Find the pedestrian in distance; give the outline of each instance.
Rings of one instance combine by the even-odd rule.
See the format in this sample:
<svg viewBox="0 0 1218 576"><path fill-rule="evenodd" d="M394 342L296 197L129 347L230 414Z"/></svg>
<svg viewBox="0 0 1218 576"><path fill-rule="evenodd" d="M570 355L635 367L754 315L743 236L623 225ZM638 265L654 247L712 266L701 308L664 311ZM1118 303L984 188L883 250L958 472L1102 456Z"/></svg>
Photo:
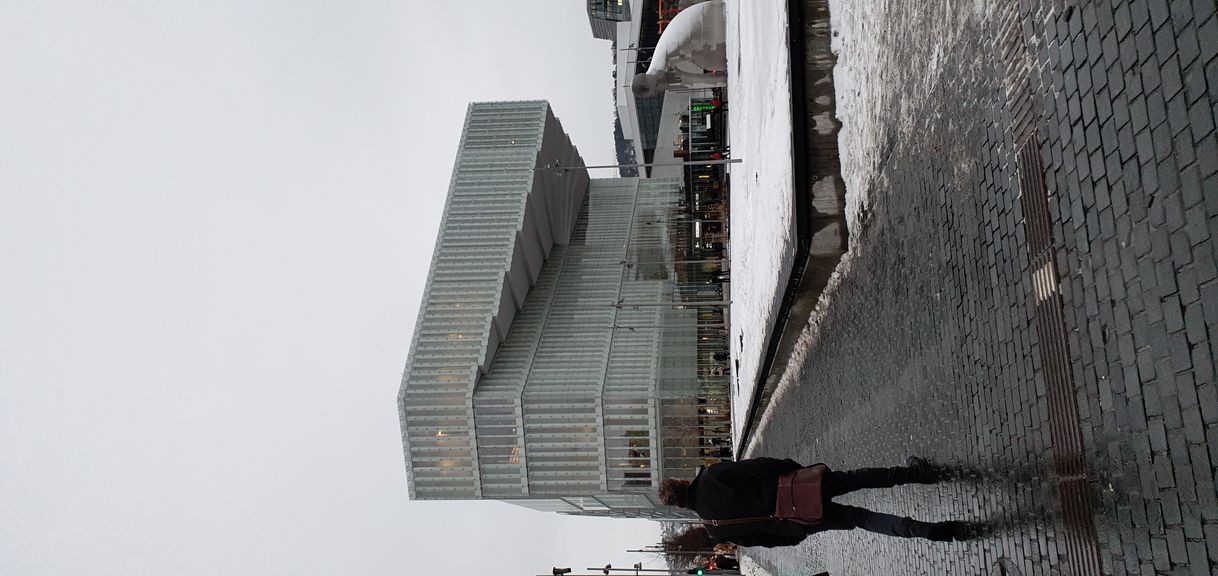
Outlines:
<svg viewBox="0 0 1218 576"><path fill-rule="evenodd" d="M700 470L693 480L667 479L660 483L659 496L663 503L695 511L713 539L743 546L773 547L797 545L809 535L828 530L848 530L857 528L885 535L908 538L917 537L935 541L967 540L981 535L981 524L959 521L925 522L833 502L833 498L859 489L887 488L905 484L929 484L949 479L950 472L921 458L911 457L904 466L835 471L822 464L806 467L792 460L762 457L718 464Z"/></svg>

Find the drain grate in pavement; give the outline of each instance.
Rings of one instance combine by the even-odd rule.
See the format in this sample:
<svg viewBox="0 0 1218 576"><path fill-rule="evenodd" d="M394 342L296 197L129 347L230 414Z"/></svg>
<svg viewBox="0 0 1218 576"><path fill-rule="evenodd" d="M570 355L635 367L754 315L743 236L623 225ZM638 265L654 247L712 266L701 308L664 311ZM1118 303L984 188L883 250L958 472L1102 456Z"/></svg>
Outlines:
<svg viewBox="0 0 1218 576"><path fill-rule="evenodd" d="M1072 576L1100 576L1102 569L1089 491L1083 440L1071 371L1071 365L1045 179L1045 171L1040 154L1040 139L1034 125L1037 116L1032 95L1033 64L1022 24L1035 12L1036 3L1006 3L998 36L1000 55L1005 65L1006 101L1011 120L1010 129L1017 147L1018 176L1035 306L1035 323L1049 403L1048 411L1064 528L1060 541Z"/></svg>
<svg viewBox="0 0 1218 576"><path fill-rule="evenodd" d="M1035 322L1049 402L1049 419L1061 500L1066 554L1073 576L1101 575L1101 567L1090 499L1081 427L1070 368L1070 357L1059 289L1057 267L1043 167L1040 157L1038 136L1033 130L1018 151L1018 173L1026 237L1030 256L1031 278L1035 303Z"/></svg>

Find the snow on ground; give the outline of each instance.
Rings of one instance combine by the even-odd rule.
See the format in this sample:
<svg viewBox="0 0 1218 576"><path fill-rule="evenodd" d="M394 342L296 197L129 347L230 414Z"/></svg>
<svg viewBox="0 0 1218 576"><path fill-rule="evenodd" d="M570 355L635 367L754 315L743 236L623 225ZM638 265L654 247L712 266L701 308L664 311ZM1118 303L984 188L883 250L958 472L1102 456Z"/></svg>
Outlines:
<svg viewBox="0 0 1218 576"><path fill-rule="evenodd" d="M740 552L738 555L740 562L740 572L745 575L752 576L772 576L761 564L749 557L747 549Z"/></svg>
<svg viewBox="0 0 1218 576"><path fill-rule="evenodd" d="M733 157L743 161L731 167L731 236L730 255L732 304L730 313L732 321L731 352L734 359L733 435L739 437L756 384L768 338L772 330L782 294L790 275L795 246L793 200L791 91L787 34L788 17L785 0L728 0L726 7L727 30L729 130Z"/></svg>
<svg viewBox="0 0 1218 576"><path fill-rule="evenodd" d="M730 126L732 155L744 161L731 168L732 356L739 361L733 396L734 436L740 436L781 299L793 264L795 233L792 200L792 132L787 9L784 0L728 0L727 8ZM839 141L842 176L846 186L846 212L852 247L858 236L860 214L868 205L872 183L866 177L876 174L882 158L883 127L873 125L864 107L881 99L874 82L867 82L867 71L874 70L883 53L878 42L853 42L854 36L866 33L864 23L883 3L830 0L834 52L839 57L834 73L837 115L842 122ZM804 350L814 344L815 321L830 299L839 274L848 269L851 255L848 251L814 311L812 322L795 347Z"/></svg>
<svg viewBox="0 0 1218 576"><path fill-rule="evenodd" d="M851 242L855 241L859 213L869 205L871 183L865 178L878 174L882 151L880 144L888 138L882 131L885 127L875 125L867 107L883 102L882 83L868 78L868 74L879 68L879 61L886 52L882 43L874 40L855 42L856 35L866 36L866 21L876 21L876 13L885 10L885 3L870 1L829 0L832 32L832 49L837 57L834 74L836 114L842 125L839 135L839 154L846 191L846 211L848 227L852 231Z"/></svg>
<svg viewBox="0 0 1218 576"><path fill-rule="evenodd" d="M864 176L877 174L881 151L876 144L884 139L864 108L865 104L876 100L874 83L866 81L867 70L873 70L881 52L878 42L852 42L862 19L878 6L876 2L858 2L846 7L846 0L830 0L831 27L833 31L832 49L837 57L834 73L836 115L842 125L839 135L839 154L846 191L846 217L851 236L848 251L842 258L826 286L794 348L790 363L801 366L807 354L824 335L820 329L820 321L831 302L841 278L851 267L853 252L861 230L860 213L868 207L871 182ZM770 402L781 403L799 374L795 369L785 373ZM758 430L764 430L769 424L768 413L759 414ZM755 456L751 445L742 452L746 456ZM762 434L753 437L754 443Z"/></svg>
<svg viewBox="0 0 1218 576"><path fill-rule="evenodd" d="M837 58L834 75L836 115L842 125L839 135L839 150L843 181L846 187L846 214L850 237L850 247L831 277L796 344L790 362L801 366L807 354L823 338L832 336L821 331L820 322L831 302L842 277L850 273L856 246L864 224L859 217L872 206L872 189L883 184L881 164L895 141L918 129L911 116L896 126L876 125L874 110L887 105L890 97L883 89L885 76L891 73L890 53L895 49L867 30L867 23L882 21L883 12L888 9L886 2L871 0L830 0L831 27L833 31L832 48ZM799 376L799 371L787 371L770 402L781 403ZM936 76L942 67L939 57L940 50L936 48L926 70L927 78ZM768 427L769 417L760 414L759 432ZM741 223L733 211L733 237ZM776 55L758 53L753 58L763 60ZM776 45L769 48L783 51L782 58L786 63L785 47ZM742 452L747 456L756 456L750 445ZM739 413L737 429L747 414ZM776 298L780 297L780 286L774 292ZM733 282L738 278L733 271Z"/></svg>

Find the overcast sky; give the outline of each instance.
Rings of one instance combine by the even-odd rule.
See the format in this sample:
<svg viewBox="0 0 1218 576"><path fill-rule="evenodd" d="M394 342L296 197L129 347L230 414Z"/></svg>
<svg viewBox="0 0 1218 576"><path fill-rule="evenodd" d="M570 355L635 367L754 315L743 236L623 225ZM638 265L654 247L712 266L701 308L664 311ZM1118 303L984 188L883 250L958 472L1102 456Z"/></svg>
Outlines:
<svg viewBox="0 0 1218 576"><path fill-rule="evenodd" d="M71 2L0 0L0 574L202 574L541 574L554 565L626 564L646 558L622 552L658 540L652 522L562 517L494 502L409 502L395 401L467 101L547 98L589 163L612 163L610 44L591 37L582 0L341 1Z"/></svg>

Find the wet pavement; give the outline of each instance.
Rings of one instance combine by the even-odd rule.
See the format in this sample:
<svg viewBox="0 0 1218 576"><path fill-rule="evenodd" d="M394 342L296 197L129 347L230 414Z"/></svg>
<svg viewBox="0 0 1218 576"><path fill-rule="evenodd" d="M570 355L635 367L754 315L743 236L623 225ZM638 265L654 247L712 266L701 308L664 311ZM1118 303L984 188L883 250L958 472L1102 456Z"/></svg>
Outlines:
<svg viewBox="0 0 1218 576"><path fill-rule="evenodd" d="M832 3L839 53L838 95L843 171L849 192L852 247L799 348L747 454L779 456L841 468L898 464L911 453L978 470L981 479L857 493L842 501L926 520L962 519L990 521L995 533L964 544L895 539L858 531L816 535L794 549L749 549L749 556L775 576L829 570L831 574L1212 574L1218 560L1218 508L1214 466L1218 461L1218 393L1215 372L1218 338L1218 137L1214 128L1218 89L1218 21L1213 0L1064 2L861 1Z"/></svg>

